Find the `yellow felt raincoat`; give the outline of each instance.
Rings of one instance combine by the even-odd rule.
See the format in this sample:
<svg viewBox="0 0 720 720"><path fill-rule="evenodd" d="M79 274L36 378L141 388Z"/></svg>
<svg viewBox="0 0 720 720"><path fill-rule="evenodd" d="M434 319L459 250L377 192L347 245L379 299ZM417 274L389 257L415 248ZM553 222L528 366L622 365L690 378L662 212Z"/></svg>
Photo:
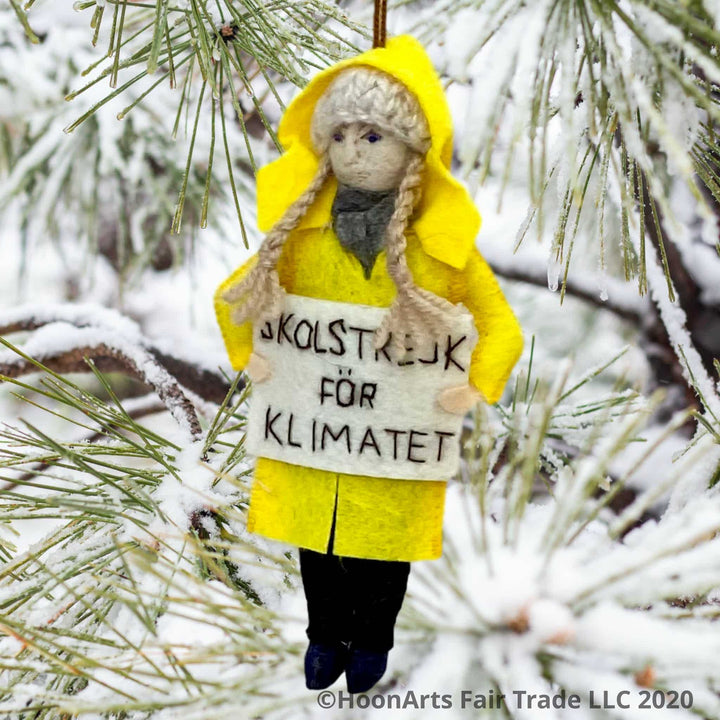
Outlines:
<svg viewBox="0 0 720 720"><path fill-rule="evenodd" d="M522 348L522 332L490 269L474 246L481 219L465 189L449 173L452 148L452 123L440 81L421 45L408 35L388 40L386 48L377 48L337 64L317 75L288 107L278 130L285 153L258 173L258 225L267 232L310 183L320 164L310 139L311 119L316 103L333 78L343 69L359 65L370 66L394 76L416 96L428 121L433 144L427 154L422 195L407 234L407 260L416 284L455 303L463 303L473 315L480 336L471 361L470 381L490 403L497 401ZM334 511L337 517L332 552L341 556L410 561L440 557L446 477L436 481L371 478L312 469L265 458L257 458L248 521L249 531L324 553L328 547ZM378 257L368 281L358 260L342 248L331 228L331 206L337 188L335 178L330 178L297 228L288 236L277 268L281 284L289 294L389 308L397 292L386 268L384 250ZM231 307L220 297L228 287L238 282L255 262L254 257L222 283L214 299L217 317L234 370L243 369L252 351L252 329L249 323L237 327L231 320Z"/></svg>

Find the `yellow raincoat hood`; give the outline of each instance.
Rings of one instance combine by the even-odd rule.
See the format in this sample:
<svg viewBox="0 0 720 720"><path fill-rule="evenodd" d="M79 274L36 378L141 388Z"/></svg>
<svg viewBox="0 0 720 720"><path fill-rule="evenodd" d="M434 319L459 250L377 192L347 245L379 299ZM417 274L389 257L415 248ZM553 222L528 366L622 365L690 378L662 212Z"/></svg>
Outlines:
<svg viewBox="0 0 720 720"><path fill-rule="evenodd" d="M278 135L285 152L279 159L263 167L258 174L258 227L266 233L309 185L318 168L320 159L313 148L310 131L312 116L317 102L336 75L344 69L357 66L369 66L389 74L404 85L417 99L426 117L431 135L431 146L427 154L422 194L412 226L427 254L455 268L461 269L465 266L480 226L480 215L466 190L449 172L452 154L452 120L440 80L421 44L409 35L388 39L386 48L376 48L338 63L315 76L305 88L289 105L280 123ZM298 229L322 227L330 221L332 203L337 187L335 178L331 177L299 225Z"/></svg>

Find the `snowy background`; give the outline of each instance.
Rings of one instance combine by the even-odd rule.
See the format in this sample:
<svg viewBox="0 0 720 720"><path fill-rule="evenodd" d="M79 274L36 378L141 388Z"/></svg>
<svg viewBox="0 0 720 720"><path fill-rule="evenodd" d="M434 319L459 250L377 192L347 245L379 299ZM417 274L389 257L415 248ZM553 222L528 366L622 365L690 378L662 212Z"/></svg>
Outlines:
<svg viewBox="0 0 720 720"><path fill-rule="evenodd" d="M231 167L226 162L209 87L193 124L202 71L194 65L194 85L160 83L119 121L120 114L158 79L148 75L110 101L107 76L69 102L64 97L98 76L79 74L87 66L105 67L112 17L105 17L94 49L89 19L106 3L35 2L28 16L40 43L29 43L13 7L0 9L0 328L14 347L0 348L0 373L17 379L0 386L2 493L0 498L0 717L165 718L475 717L481 711L460 705L461 692L579 693L581 708L541 710L507 705L516 718L719 717L720 496L712 489L720 462L720 397L709 357L720 355L720 268L716 206L697 190L691 153L714 117L617 17L589 22L613 62L598 68L647 115L649 127L623 135L661 210L677 293L671 302L658 248L641 232L643 203L628 199L616 156L621 140L596 128L577 91L594 92L588 69L573 73L577 39L555 39L551 4L403 2L390 10L389 32L421 36L446 85L456 129L455 171L472 191L484 219L477 246L494 268L525 333L525 349L500 403L468 417L464 471L449 483L443 559L415 564L387 675L366 707L324 710L303 683L305 609L294 549L249 536L244 529L250 466L236 446L243 434L243 397L221 404L233 377L214 318L212 293L262 240L254 225L253 170L277 154L245 90L237 93L248 120L243 132L227 91L222 94ZM709 46L717 39L715 5L698 5L705 55L663 16L636 2L622 5L643 32L684 53L713 80L720 77ZM541 76L543 39L562 60L545 93L557 104L543 130L551 176L539 201L530 89ZM276 126L294 83L258 77L252 89L270 126ZM329 34L323 51L296 47L298 82L351 49ZM451 695L451 706L388 710L389 696ZM668 704L673 692L692 692L693 709L638 709L644 688ZM591 694L631 692L630 709L590 707ZM339 16L322 25L363 50L369 43ZM340 3L352 23L370 24L369 3ZM584 210L565 210L568 182L586 187ZM200 3L210 26L222 24L222 3ZM84 370L83 353L109 372L104 381ZM582 159L587 146L599 148L593 175ZM131 65L119 68L118 88L139 69ZM70 133L62 132L99 102L101 106ZM31 372L34 357L59 374ZM638 293L643 256L648 294ZM574 230L559 244L561 218ZM178 195L186 183L184 214L177 213ZM664 81L658 102L647 91ZM636 264L626 280L628 253ZM288 19L286 32L302 31ZM481 716L507 717L504 709Z"/></svg>

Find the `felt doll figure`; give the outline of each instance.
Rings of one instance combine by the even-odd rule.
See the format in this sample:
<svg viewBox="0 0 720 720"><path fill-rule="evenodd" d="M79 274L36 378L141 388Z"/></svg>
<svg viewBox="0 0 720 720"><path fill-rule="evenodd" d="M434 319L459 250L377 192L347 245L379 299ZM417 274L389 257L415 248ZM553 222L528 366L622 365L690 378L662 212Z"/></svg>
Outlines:
<svg viewBox="0 0 720 720"><path fill-rule="evenodd" d="M216 294L216 311L233 367L246 370L255 384L273 377L274 367L253 348L252 325L280 313L285 292L324 300L390 308L375 340L378 348L388 339L438 334L460 303L471 313L480 338L471 357L469 383L438 392L437 407L461 415L479 400L497 402L522 346L521 330L491 271L474 246L481 219L465 189L451 176L452 124L440 82L421 44L406 35L319 73L289 106L278 130L285 153L258 174L258 224L268 233L258 253L223 283ZM403 602L411 561L438 559L441 553L443 507L447 478L412 480L370 477L327 471L259 457L255 466L247 530L298 546L309 619L305 669L308 688L326 688L345 672L349 692L366 692L382 677L393 642L395 620Z"/></svg>

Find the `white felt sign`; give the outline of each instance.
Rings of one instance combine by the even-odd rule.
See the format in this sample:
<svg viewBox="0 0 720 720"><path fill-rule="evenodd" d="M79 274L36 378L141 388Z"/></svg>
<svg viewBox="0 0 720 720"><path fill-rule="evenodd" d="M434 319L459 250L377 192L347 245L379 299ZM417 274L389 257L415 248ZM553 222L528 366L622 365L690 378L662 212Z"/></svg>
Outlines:
<svg viewBox="0 0 720 720"><path fill-rule="evenodd" d="M248 422L246 446L252 454L304 466L345 473L377 477L438 480L447 479L458 469L461 416L443 411L436 402L441 389L467 384L471 354L478 337L471 315L464 313L447 325L447 333L433 341L406 340L407 352L402 360L389 343L379 351L374 349L373 334L388 311L381 308L288 295L280 318L255 325L253 350L268 360L272 373L271 379L254 385Z"/></svg>

